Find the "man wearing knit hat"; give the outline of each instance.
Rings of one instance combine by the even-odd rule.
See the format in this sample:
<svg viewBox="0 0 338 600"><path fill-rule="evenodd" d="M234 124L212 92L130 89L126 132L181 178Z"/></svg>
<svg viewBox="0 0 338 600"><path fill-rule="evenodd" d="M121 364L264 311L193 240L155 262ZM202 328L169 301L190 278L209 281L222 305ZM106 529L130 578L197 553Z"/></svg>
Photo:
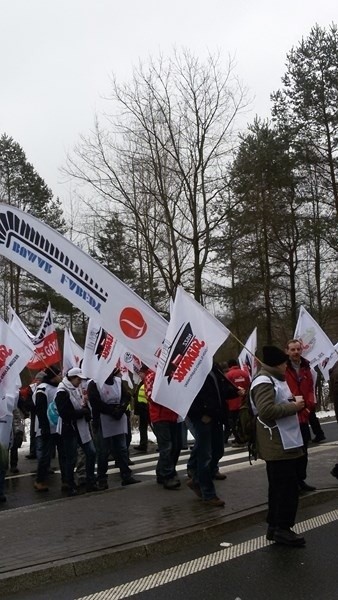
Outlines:
<svg viewBox="0 0 338 600"><path fill-rule="evenodd" d="M288 356L279 348L275 346L263 346L263 366L253 381L250 388L250 396L254 411L257 415L256 424L257 446L258 456L265 460L269 486L268 497L268 509L267 520L268 524L267 539L282 544L293 546L301 546L305 544L304 537L297 534L291 529L294 525L298 504L298 492L297 461L303 454L303 443L297 413L304 408L304 399L293 397L285 380L285 373Z"/></svg>

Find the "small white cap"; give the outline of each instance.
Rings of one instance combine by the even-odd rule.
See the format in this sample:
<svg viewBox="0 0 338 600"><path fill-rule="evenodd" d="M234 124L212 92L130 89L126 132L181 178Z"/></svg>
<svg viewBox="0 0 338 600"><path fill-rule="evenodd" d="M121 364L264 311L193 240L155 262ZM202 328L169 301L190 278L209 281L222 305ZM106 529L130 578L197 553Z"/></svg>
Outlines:
<svg viewBox="0 0 338 600"><path fill-rule="evenodd" d="M68 378L73 377L78 377L82 379L86 379L88 378L84 376L82 371L79 367L75 367L68 370L67 375Z"/></svg>

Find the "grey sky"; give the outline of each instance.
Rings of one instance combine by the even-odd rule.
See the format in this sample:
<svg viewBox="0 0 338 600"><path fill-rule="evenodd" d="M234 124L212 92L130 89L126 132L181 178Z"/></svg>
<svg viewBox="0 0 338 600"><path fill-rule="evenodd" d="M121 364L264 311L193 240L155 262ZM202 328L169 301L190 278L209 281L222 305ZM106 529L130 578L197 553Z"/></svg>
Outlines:
<svg viewBox="0 0 338 600"><path fill-rule="evenodd" d="M86 134L92 126L94 113L103 107L102 96L109 92L109 75L114 72L120 81L129 77L133 66L141 59L146 60L149 54L170 53L174 47L186 47L196 54L202 55L221 51L225 64L229 55L236 58L235 72L247 88L253 101L246 121L252 121L256 113L263 118L269 116L269 94L280 86L280 79L284 72L286 53L304 37L315 23L325 27L338 22L338 0L233 0L106 0L0 0L0 132L11 136L23 147L27 157L55 194L66 203L70 195L70 184L61 184L59 169L65 162L66 153L72 149L80 133Z"/></svg>

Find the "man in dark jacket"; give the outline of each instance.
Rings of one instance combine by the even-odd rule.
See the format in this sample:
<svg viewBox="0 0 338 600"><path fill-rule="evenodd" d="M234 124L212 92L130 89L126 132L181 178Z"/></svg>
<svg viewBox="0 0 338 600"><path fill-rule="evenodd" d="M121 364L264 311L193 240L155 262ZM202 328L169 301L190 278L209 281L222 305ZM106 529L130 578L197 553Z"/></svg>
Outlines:
<svg viewBox="0 0 338 600"><path fill-rule="evenodd" d="M126 412L127 407L130 401L130 395L126 392L121 379L118 375L118 371L114 370L106 380L104 384L100 385L92 379L89 383L87 390L88 400L92 409L93 419L93 428L94 440L97 452L97 463L98 467L97 472L98 486L100 490L104 490L108 488L108 479L107 475L108 467L108 458L111 453L114 457L119 467L123 486L134 484L139 482L132 476L132 472L128 464L128 452L126 438L128 427Z"/></svg>
<svg viewBox="0 0 338 600"><path fill-rule="evenodd" d="M95 470L96 452L89 425L91 418L91 412L81 391L81 382L86 379L80 368L74 367L69 370L66 375L58 386L55 398L55 402L59 416L57 430L61 435L65 453L66 470L65 478L68 488L68 496L74 496L78 494L74 479L74 471L77 459L77 451L79 445L83 450L86 457L86 491L89 492L99 491L95 479Z"/></svg>
<svg viewBox="0 0 338 600"><path fill-rule="evenodd" d="M338 360L334 365L329 372L329 394L330 402L333 404L337 421L338 423ZM338 463L336 463L334 467L331 471L331 475L338 479Z"/></svg>
<svg viewBox="0 0 338 600"><path fill-rule="evenodd" d="M47 414L48 407L54 399L58 385L62 378L60 369L55 365L45 369L45 375L42 382L38 385L33 396L36 417L35 430L35 438L36 452L38 461L36 481L34 483L34 487L36 491L41 492L48 491L47 480L52 456L56 445L58 452L58 456L61 473L62 483L64 485L65 469L65 460L63 448L60 437L56 432L56 426L53 426L49 421Z"/></svg>
<svg viewBox="0 0 338 600"><path fill-rule="evenodd" d="M265 461L269 486L267 523L268 521L267 539L282 544L293 546L301 546L305 544L303 536L296 533L291 529L294 525L298 506L298 461L303 454L303 443L297 414L304 409L305 402L303 398L293 396L285 380L285 373L287 366L288 355L276 346L263 346L263 364L257 376L253 379L250 390L250 398L257 414L256 429L258 456Z"/></svg>
<svg viewBox="0 0 338 600"><path fill-rule="evenodd" d="M193 402L188 412L187 422L195 438L195 442L193 450L196 463L196 468L192 474L192 479L188 480L187 484L206 505L222 507L226 503L217 496L213 478L213 472L212 463L218 463L224 452L224 443L223 426L227 416L226 399L238 396L238 389L231 384L223 375L215 362L203 385Z"/></svg>

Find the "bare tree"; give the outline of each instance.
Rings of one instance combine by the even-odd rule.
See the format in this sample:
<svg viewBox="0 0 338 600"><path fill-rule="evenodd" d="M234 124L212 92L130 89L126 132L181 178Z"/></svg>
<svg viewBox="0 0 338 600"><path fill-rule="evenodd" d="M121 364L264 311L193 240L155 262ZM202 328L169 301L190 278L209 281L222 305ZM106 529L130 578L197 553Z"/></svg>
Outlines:
<svg viewBox="0 0 338 600"><path fill-rule="evenodd" d="M227 160L232 150L235 117L245 105L245 96L241 86L233 74L233 66L230 60L224 73L220 67L220 58L211 56L203 63L187 51L168 59L150 60L147 66L140 65L134 72L132 82L120 85L113 79L111 100L117 108L117 115L106 115L105 127L101 126L97 120L92 135L82 138L73 155L68 158L66 172L80 181L88 184L100 194L100 206L95 206L99 219L108 218L110 211L118 209L124 215L125 225L134 236L136 249L141 250L142 258L151 260L153 276L170 296L178 284L182 283L191 290L198 301L203 303L203 273L208 267L213 236L227 216L220 208L222 195L227 187Z"/></svg>

